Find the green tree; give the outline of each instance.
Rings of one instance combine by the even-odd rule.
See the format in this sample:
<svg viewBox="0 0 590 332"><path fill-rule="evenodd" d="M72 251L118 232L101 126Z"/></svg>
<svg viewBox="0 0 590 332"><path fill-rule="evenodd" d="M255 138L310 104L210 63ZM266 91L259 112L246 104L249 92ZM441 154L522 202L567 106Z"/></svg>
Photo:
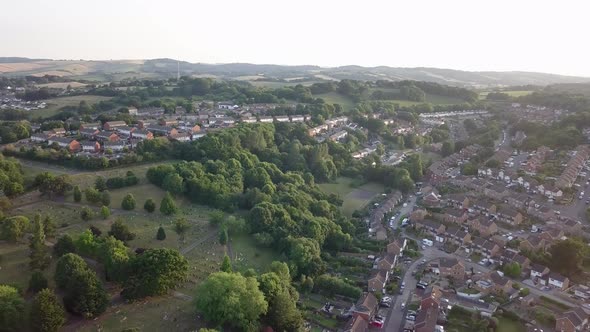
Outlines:
<svg viewBox="0 0 590 332"><path fill-rule="evenodd" d="M230 259L228 255L226 254L223 259L220 269L220 271L225 272L232 272L232 268Z"/></svg>
<svg viewBox="0 0 590 332"><path fill-rule="evenodd" d="M80 203L82 199L82 191L81 191L79 186L75 185L73 191L74 201Z"/></svg>
<svg viewBox="0 0 590 332"><path fill-rule="evenodd" d="M58 239L57 243L54 245L53 249L54 253L58 258L68 253L75 253L76 249L74 242L70 235L66 234L64 235Z"/></svg>
<svg viewBox="0 0 590 332"><path fill-rule="evenodd" d="M51 216L47 215L43 220L43 229L46 236L46 237L50 238L54 238L56 234L56 229L57 227L55 222Z"/></svg>
<svg viewBox="0 0 590 332"><path fill-rule="evenodd" d="M111 198L110 193L108 190L103 190L101 194L101 203L105 206L110 206L111 202Z"/></svg>
<svg viewBox="0 0 590 332"><path fill-rule="evenodd" d="M121 205L121 207L125 210L131 210L135 209L136 202L134 196L130 193L128 193L123 199Z"/></svg>
<svg viewBox="0 0 590 332"><path fill-rule="evenodd" d="M571 276L580 270L580 266L583 260L588 257L588 247L581 241L577 239L565 239L557 242L551 246L549 250L550 256L550 264L551 268L565 275Z"/></svg>
<svg viewBox="0 0 590 332"><path fill-rule="evenodd" d="M126 270L129 259L128 249L122 241L116 239L112 236L108 236L104 240L100 242L99 247L97 251L97 255L99 259L103 264L105 268L106 278L107 280L118 281L124 280L126 276Z"/></svg>
<svg viewBox="0 0 590 332"><path fill-rule="evenodd" d="M146 250L143 254L134 256L129 263L129 276L123 281L123 287L122 296L127 299L139 299L147 296L162 295L173 289L180 283L185 281L188 276L188 261L176 250L165 248L160 249L152 249Z"/></svg>
<svg viewBox="0 0 590 332"><path fill-rule="evenodd" d="M198 288L196 304L197 310L209 321L217 325L223 325L228 324L240 330L249 331L255 331L259 317L268 311L268 304L265 299L263 294L258 287L258 283L255 278L251 277L247 278L239 274L223 272L217 272L210 275Z"/></svg>
<svg viewBox="0 0 590 332"><path fill-rule="evenodd" d="M101 208L100 212L103 219L108 219L110 217L111 213L110 209L106 206L103 205Z"/></svg>
<svg viewBox="0 0 590 332"><path fill-rule="evenodd" d="M441 153L443 157L446 157L454 153L454 149L455 150L453 142L449 141L446 141L442 143Z"/></svg>
<svg viewBox="0 0 590 332"><path fill-rule="evenodd" d="M219 231L219 243L222 245L226 245L228 241L228 235L227 228L224 226L222 226Z"/></svg>
<svg viewBox="0 0 590 332"><path fill-rule="evenodd" d="M29 246L30 250L30 267L33 269L44 270L49 266L50 262L50 258L48 254L47 249L45 246L45 236L43 226L39 215L37 214L35 217L33 227L33 234L30 240Z"/></svg>
<svg viewBox="0 0 590 332"><path fill-rule="evenodd" d="M36 293L43 289L48 287L48 281L41 271L34 271L31 275L29 282L28 288L31 292Z"/></svg>
<svg viewBox="0 0 590 332"><path fill-rule="evenodd" d="M123 221L123 220L119 218L112 224L110 230L108 234L118 240L125 242L133 240L135 238L135 234L130 231L128 227Z"/></svg>
<svg viewBox="0 0 590 332"><path fill-rule="evenodd" d="M166 234L164 229L161 225L158 229L156 237L156 239L162 241L166 239Z"/></svg>
<svg viewBox="0 0 590 332"><path fill-rule="evenodd" d="M81 233L80 233L78 237L75 241L76 252L87 257L95 257L99 244L94 234L91 229L88 229Z"/></svg>
<svg viewBox="0 0 590 332"><path fill-rule="evenodd" d="M104 178L100 176L98 176L95 181L95 189L102 192L103 191L107 189L107 187L106 182Z"/></svg>
<svg viewBox="0 0 590 332"><path fill-rule="evenodd" d="M144 204L144 208L147 212L151 213L155 211L156 207L155 201L152 199L150 198L146 200Z"/></svg>
<svg viewBox="0 0 590 332"><path fill-rule="evenodd" d="M109 300L108 296L101 283L94 272L90 270L86 263L80 256L70 253L63 256L58 260L55 275L56 285L65 293L63 301L66 307L72 312L88 318L96 317L105 311Z"/></svg>
<svg viewBox="0 0 590 332"><path fill-rule="evenodd" d="M7 331L17 331L21 330L23 323L23 314L25 311L25 303L23 298L19 294L16 288L6 285L0 285L0 330Z"/></svg>
<svg viewBox="0 0 590 332"><path fill-rule="evenodd" d="M188 222L186 218L177 218L175 221L174 225L174 229L175 231L179 236L180 241L184 241L185 235L189 228L190 228L190 224Z"/></svg>
<svg viewBox="0 0 590 332"><path fill-rule="evenodd" d="M301 290L305 293L309 293L313 290L314 286L314 282L313 278L302 275L301 278Z"/></svg>
<svg viewBox="0 0 590 332"><path fill-rule="evenodd" d="M160 212L165 215L171 215L177 213L177 208L172 195L168 192L167 191L161 202L160 208Z"/></svg>
<svg viewBox="0 0 590 332"><path fill-rule="evenodd" d="M29 219L23 216L15 216L3 220L0 224L0 232L1 238L9 241L14 242L23 237L28 228L30 223Z"/></svg>
<svg viewBox="0 0 590 332"><path fill-rule="evenodd" d="M216 210L214 211L212 211L209 215L209 220L212 225L220 225L225 219L225 215L222 211Z"/></svg>
<svg viewBox="0 0 590 332"><path fill-rule="evenodd" d="M517 262L513 262L508 264L507 264L503 267L503 271L506 276L513 278L520 278L522 270L520 264L516 263Z"/></svg>
<svg viewBox="0 0 590 332"><path fill-rule="evenodd" d="M87 221L91 220L94 216L94 211L88 207L84 206L85 207L82 207L80 214L82 220Z"/></svg>
<svg viewBox="0 0 590 332"><path fill-rule="evenodd" d="M31 327L34 331L51 332L57 332L65 322L65 312L59 300L51 289L42 289L35 297L31 305L30 316Z"/></svg>
<svg viewBox="0 0 590 332"><path fill-rule="evenodd" d="M179 174L175 173L169 173L164 179L162 185L163 189L171 193L175 194L179 194L183 193L184 189L183 179Z"/></svg>

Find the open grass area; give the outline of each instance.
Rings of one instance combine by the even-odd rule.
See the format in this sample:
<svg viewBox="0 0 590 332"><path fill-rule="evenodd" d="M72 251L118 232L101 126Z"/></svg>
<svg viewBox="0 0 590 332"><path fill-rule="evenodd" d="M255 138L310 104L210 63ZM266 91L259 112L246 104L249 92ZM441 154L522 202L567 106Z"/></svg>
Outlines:
<svg viewBox="0 0 590 332"><path fill-rule="evenodd" d="M318 98L322 98L326 103L333 104L340 104L345 111L348 111L352 109L355 105L354 101L348 97L340 94L336 92L328 92L330 93L318 94L313 96L313 97Z"/></svg>
<svg viewBox="0 0 590 332"><path fill-rule="evenodd" d="M355 186L354 179L343 177L339 177L335 183L331 183L319 184L320 188L325 192L329 193L333 193L340 196L343 200L343 204L341 210L345 215L350 217L354 211L362 208L376 196L384 191L384 186L377 183L366 183L359 186Z"/></svg>
<svg viewBox="0 0 590 332"><path fill-rule="evenodd" d="M258 272L265 272L273 261L277 260L281 260L277 252L269 248L263 248L257 245L257 244L251 235L247 234L237 234L231 236L232 257L232 261L236 270L241 271L251 268L255 269Z"/></svg>
<svg viewBox="0 0 590 332"><path fill-rule="evenodd" d="M320 82L321 81L316 81L294 82L282 82L264 81L250 80L246 80L253 85L258 87L273 88L280 88L286 86L295 86L299 84L306 86L312 85L312 84Z"/></svg>
<svg viewBox="0 0 590 332"><path fill-rule="evenodd" d="M81 101L86 101L90 105L103 101L112 99L111 97L91 95L83 95L79 96L75 96L59 97L46 100L44 101L48 104L48 108L37 110L31 112L33 116L49 117L56 114L61 107L68 106L78 106Z"/></svg>
<svg viewBox="0 0 590 332"><path fill-rule="evenodd" d="M499 325L497 329L495 330L498 332L525 332L526 328L522 323L514 321L504 317L500 317L499 320Z"/></svg>
<svg viewBox="0 0 590 332"><path fill-rule="evenodd" d="M15 243L0 242L0 284L14 284L26 288L28 281L28 277L31 272L29 266L29 249L27 244L23 243L13 244Z"/></svg>

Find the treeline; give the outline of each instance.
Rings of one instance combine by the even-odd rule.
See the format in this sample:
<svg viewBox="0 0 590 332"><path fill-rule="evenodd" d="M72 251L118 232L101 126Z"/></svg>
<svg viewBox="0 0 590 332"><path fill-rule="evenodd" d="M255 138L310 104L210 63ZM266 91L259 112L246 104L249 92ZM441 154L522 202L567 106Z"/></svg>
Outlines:
<svg viewBox="0 0 590 332"><path fill-rule="evenodd" d="M106 187L109 189L116 189L135 185L139 183L139 179L138 178L132 171L128 171L125 177L114 177L106 179Z"/></svg>
<svg viewBox="0 0 590 332"><path fill-rule="evenodd" d="M9 197L15 196L24 192L24 179L22 167L20 163L16 160L7 159L0 153L0 192Z"/></svg>
<svg viewBox="0 0 590 332"><path fill-rule="evenodd" d="M519 97L515 100L521 103L538 105L550 107L558 109L565 109L576 112L590 111L590 98L581 95L577 95L566 93L535 92L534 92L531 94Z"/></svg>
<svg viewBox="0 0 590 332"><path fill-rule="evenodd" d="M16 142L16 141L30 137L31 133L31 129L30 124L26 121L18 121L16 122L0 122L0 142L3 144Z"/></svg>
<svg viewBox="0 0 590 332"><path fill-rule="evenodd" d="M416 98L421 93L425 93L442 96L452 97L461 99L467 102L475 102L478 98L478 94L474 91L468 89L440 84L432 82L420 81L411 81L407 80L397 81L387 81L379 80L374 83L377 87L393 89L399 89L401 94L408 94L409 92L403 92L403 88L419 89L409 94ZM408 100L422 101L423 100L409 99Z"/></svg>
<svg viewBox="0 0 590 332"><path fill-rule="evenodd" d="M559 123L550 126L526 121L521 121L514 125L512 129L513 132L519 131L523 131L527 136L521 147L528 150L532 150L544 145L554 149L572 149L581 144L585 143L586 139L581 130L585 123L590 123L590 115L584 114L578 114L564 119Z"/></svg>
<svg viewBox="0 0 590 332"><path fill-rule="evenodd" d="M126 165L135 164L144 160L143 156L133 153L126 153L117 158L112 158L102 157L98 158L86 156L77 156L64 149L51 147L44 149L40 147L35 147L31 149L6 147L2 153L7 156L13 156L26 159L46 162L60 165L68 167L89 170L97 170Z"/></svg>

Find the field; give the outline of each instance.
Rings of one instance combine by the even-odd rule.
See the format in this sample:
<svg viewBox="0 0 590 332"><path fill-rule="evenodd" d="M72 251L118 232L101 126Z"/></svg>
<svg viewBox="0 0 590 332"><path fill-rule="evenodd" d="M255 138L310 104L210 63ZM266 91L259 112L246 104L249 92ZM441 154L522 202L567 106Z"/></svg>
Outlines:
<svg viewBox="0 0 590 332"><path fill-rule="evenodd" d="M245 234L231 235L231 248L232 260L234 263L234 268L240 271L250 268L254 268L258 272L264 272L272 262L276 260L280 260L280 257L271 249L258 247L252 236Z"/></svg>
<svg viewBox="0 0 590 332"><path fill-rule="evenodd" d="M46 87L48 88L65 89L69 86L72 88L77 88L86 86L87 84L82 83L74 81L70 82L58 82L42 84L37 84L37 87L41 88Z"/></svg>
<svg viewBox="0 0 590 332"><path fill-rule="evenodd" d="M110 100L111 97L100 96L90 95L83 95L79 96L74 96L60 97L49 99L45 101L48 104L48 108L32 111L33 116L48 117L57 114L59 109L65 106L78 106L81 101L86 101L90 105L103 101Z"/></svg>
<svg viewBox="0 0 590 332"><path fill-rule="evenodd" d="M500 317L499 320L499 325L496 331L499 332L522 332L526 331L526 328L522 323L518 322L502 317Z"/></svg>
<svg viewBox="0 0 590 332"><path fill-rule="evenodd" d="M534 92L535 91L527 90L508 90L506 91L500 91L500 92L507 94L512 97L519 97L523 96L528 95ZM484 91L479 93L479 98L482 99L486 99L487 94L491 91Z"/></svg>
<svg viewBox="0 0 590 332"><path fill-rule="evenodd" d="M320 94L315 95L312 97L319 98L323 98L326 103L335 104L340 104L346 112L352 109L355 105L354 101L347 97L336 92L328 92L330 93Z"/></svg>
<svg viewBox="0 0 590 332"><path fill-rule="evenodd" d="M377 195L383 192L384 188L383 185L375 183L367 183L359 186L355 186L354 180L350 178L341 177L334 183L319 184L320 188L325 192L335 194L339 196L343 199L343 204L341 208L343 214L350 217L355 210L361 209Z"/></svg>

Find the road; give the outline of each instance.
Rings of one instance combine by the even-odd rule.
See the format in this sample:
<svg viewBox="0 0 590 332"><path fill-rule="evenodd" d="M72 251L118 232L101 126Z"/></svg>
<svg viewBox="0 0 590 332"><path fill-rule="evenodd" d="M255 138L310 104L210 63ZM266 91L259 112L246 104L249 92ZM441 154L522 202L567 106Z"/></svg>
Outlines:
<svg viewBox="0 0 590 332"><path fill-rule="evenodd" d="M399 209L399 213L400 213L398 217L394 219L393 223L390 223L390 227L394 230L400 227L400 219L405 216L405 217L409 217L409 215L413 210L416 203L417 198L414 194L409 198L409 202L405 201L403 202L407 204L404 208L403 204Z"/></svg>

